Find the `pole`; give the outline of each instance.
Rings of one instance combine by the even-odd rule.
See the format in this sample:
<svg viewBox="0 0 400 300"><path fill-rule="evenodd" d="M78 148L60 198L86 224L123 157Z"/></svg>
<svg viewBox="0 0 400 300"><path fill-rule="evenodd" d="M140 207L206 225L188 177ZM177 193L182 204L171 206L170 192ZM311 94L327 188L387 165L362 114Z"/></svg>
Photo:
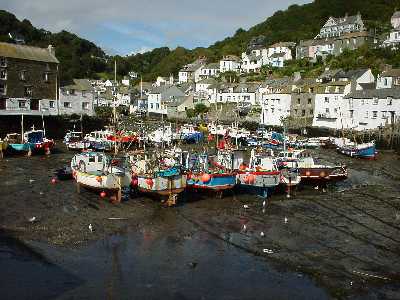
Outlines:
<svg viewBox="0 0 400 300"><path fill-rule="evenodd" d="M25 143L24 142L24 116L25 115L21 114L21 144Z"/></svg>
<svg viewBox="0 0 400 300"><path fill-rule="evenodd" d="M115 94L113 99L114 99L113 111L114 123L114 134L115 138L114 145L114 155L118 154L117 153L117 133L116 135L117 128L116 111L116 87L117 89L116 80L116 70L117 64L115 59L114 74L114 82Z"/></svg>
<svg viewBox="0 0 400 300"><path fill-rule="evenodd" d="M44 119L44 115L42 110L42 123L44 138L46 135L45 126Z"/></svg>

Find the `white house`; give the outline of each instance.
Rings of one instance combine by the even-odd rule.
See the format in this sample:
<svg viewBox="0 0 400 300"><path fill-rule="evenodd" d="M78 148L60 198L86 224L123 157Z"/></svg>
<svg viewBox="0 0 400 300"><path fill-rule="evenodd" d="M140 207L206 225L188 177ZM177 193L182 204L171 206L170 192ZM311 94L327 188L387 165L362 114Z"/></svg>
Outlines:
<svg viewBox="0 0 400 300"><path fill-rule="evenodd" d="M322 28L320 29L320 33L314 39L321 39L325 38L338 37L342 35L347 33L364 31L365 27L360 13L356 15L352 16L345 15L347 16L337 18L333 17L329 17L329 18Z"/></svg>
<svg viewBox="0 0 400 300"><path fill-rule="evenodd" d="M282 126L282 120L290 115L291 95L291 90L292 82L290 78L286 77L285 78L266 80L259 89L260 96L259 102L261 106L262 110L260 123L265 125L274 126Z"/></svg>
<svg viewBox="0 0 400 300"><path fill-rule="evenodd" d="M201 70L206 64L206 58L202 57L200 57L200 58L193 62L193 63L185 65L179 72L178 77L179 75L179 83L193 82L197 82L201 80L200 76L201 74Z"/></svg>
<svg viewBox="0 0 400 300"><path fill-rule="evenodd" d="M366 88L370 88L372 87L370 86L375 84L375 77L372 73L371 69L359 69L355 70L350 70L346 72L344 71L337 72L334 76L332 80L335 81L340 81L349 82L351 81L355 83L354 89L357 90L362 90Z"/></svg>
<svg viewBox="0 0 400 300"><path fill-rule="evenodd" d="M227 55L222 58L219 63L220 69L220 73L229 72L227 71L239 72L240 70L240 60L237 56L233 55Z"/></svg>
<svg viewBox="0 0 400 300"><path fill-rule="evenodd" d="M389 88L400 88L400 69L391 69L391 68L387 70L378 75L377 80L376 88L378 89Z"/></svg>
<svg viewBox="0 0 400 300"><path fill-rule="evenodd" d="M212 77L215 77L219 75L220 69L219 63L211 63L202 67L200 73L200 80ZM199 81L194 81L197 82Z"/></svg>
<svg viewBox="0 0 400 300"><path fill-rule="evenodd" d="M291 42L279 42L281 43L276 43L268 47L267 52L267 62L265 62L273 67L283 67L285 61L294 59L293 58L292 56L292 52L291 48L294 48L296 44Z"/></svg>
<svg viewBox="0 0 400 300"><path fill-rule="evenodd" d="M160 114L167 114L167 107L168 103L177 99L178 98L186 96L182 91L175 86L162 86L160 87L155 87L149 92L147 102L147 106L148 104L147 110L149 113Z"/></svg>
<svg viewBox="0 0 400 300"><path fill-rule="evenodd" d="M347 123L345 119L348 109L348 103L343 98L351 91L351 82L337 81L335 82L331 82L317 86L316 90L315 99L314 114L312 126L336 129L343 129Z"/></svg>
<svg viewBox="0 0 400 300"><path fill-rule="evenodd" d="M386 88L384 89L370 89L354 91L345 96L348 103L348 121L343 128L352 128L359 131L364 130L373 129L400 121L400 89L394 88Z"/></svg>
<svg viewBox="0 0 400 300"><path fill-rule="evenodd" d="M252 53L248 54L245 52L242 53L242 57L241 68L242 72L248 73L259 72L261 68L263 65L263 57L260 52L260 54Z"/></svg>
<svg viewBox="0 0 400 300"><path fill-rule="evenodd" d="M210 103L216 103L214 102L223 103L249 103L252 105L258 104L258 88L260 84L256 83L224 83L217 85L212 85L207 89L211 89L213 94L210 97Z"/></svg>
<svg viewBox="0 0 400 300"><path fill-rule="evenodd" d="M92 86L89 80L85 79L74 79L74 84L72 85L64 86L60 88L59 99L59 114L64 114L68 115L73 114L85 114L90 116L94 115L95 98L95 94Z"/></svg>
<svg viewBox="0 0 400 300"><path fill-rule="evenodd" d="M383 47L386 47L397 48L400 43L400 11L396 11L393 15L391 19L392 30L389 34L389 35L383 43Z"/></svg>

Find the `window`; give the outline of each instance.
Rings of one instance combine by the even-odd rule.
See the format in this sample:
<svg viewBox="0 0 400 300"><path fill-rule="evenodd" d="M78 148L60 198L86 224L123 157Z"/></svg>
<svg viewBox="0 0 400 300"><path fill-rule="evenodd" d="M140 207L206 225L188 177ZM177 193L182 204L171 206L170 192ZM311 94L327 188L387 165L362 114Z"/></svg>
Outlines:
<svg viewBox="0 0 400 300"><path fill-rule="evenodd" d="M0 83L0 95L6 95L6 84L1 82Z"/></svg>
<svg viewBox="0 0 400 300"><path fill-rule="evenodd" d="M368 114L369 115L367 110L365 113L365 118L368 118Z"/></svg>
<svg viewBox="0 0 400 300"><path fill-rule="evenodd" d="M296 109L295 108L294 112L297 116L298 113L298 110Z"/></svg>
<svg viewBox="0 0 400 300"><path fill-rule="evenodd" d="M0 71L0 79L6 80L7 78L7 70L3 69L1 70Z"/></svg>
<svg viewBox="0 0 400 300"><path fill-rule="evenodd" d="M150 106L151 109L153 109L153 103L151 103Z"/></svg>
<svg viewBox="0 0 400 300"><path fill-rule="evenodd" d="M386 78L384 78L384 85L387 86L388 84L388 79Z"/></svg>
<svg viewBox="0 0 400 300"><path fill-rule="evenodd" d="M386 111L382 111L382 119L386 119L387 117L387 112Z"/></svg>
<svg viewBox="0 0 400 300"><path fill-rule="evenodd" d="M308 104L312 104L312 99L310 98L308 98Z"/></svg>
<svg viewBox="0 0 400 300"><path fill-rule="evenodd" d="M302 99L298 98L297 103L298 104L300 104L301 100Z"/></svg>
<svg viewBox="0 0 400 300"><path fill-rule="evenodd" d="M303 108L302 112L302 116L305 116L305 110Z"/></svg>
<svg viewBox="0 0 400 300"><path fill-rule="evenodd" d="M24 92L25 97L31 97L33 93L32 92L32 87L25 87Z"/></svg>
<svg viewBox="0 0 400 300"><path fill-rule="evenodd" d="M0 67L6 67L7 65L7 59L4 57L0 57Z"/></svg>
<svg viewBox="0 0 400 300"><path fill-rule="evenodd" d="M377 99L373 99L373 105L378 105L378 99L376 98Z"/></svg>
<svg viewBox="0 0 400 300"><path fill-rule="evenodd" d="M334 108L334 112L337 113L338 112L338 108Z"/></svg>
<svg viewBox="0 0 400 300"><path fill-rule="evenodd" d="M82 109L84 110L88 110L89 108L89 102L82 102Z"/></svg>
<svg viewBox="0 0 400 300"><path fill-rule="evenodd" d="M309 112L310 115L313 115L313 109L310 109Z"/></svg>
<svg viewBox="0 0 400 300"><path fill-rule="evenodd" d="M377 118L377 114L378 112L377 111L373 111L372 118L376 119Z"/></svg>
<svg viewBox="0 0 400 300"><path fill-rule="evenodd" d="M329 108L326 108L325 111L328 115L330 111Z"/></svg>
<svg viewBox="0 0 400 300"><path fill-rule="evenodd" d="M327 97L325 97L325 103L329 103L329 98Z"/></svg>
<svg viewBox="0 0 400 300"><path fill-rule="evenodd" d="M49 101L49 107L51 108L55 108L55 101Z"/></svg>
<svg viewBox="0 0 400 300"><path fill-rule="evenodd" d="M20 71L20 79L21 81L25 81L26 79L26 72L27 71L24 70Z"/></svg>
<svg viewBox="0 0 400 300"><path fill-rule="evenodd" d="M24 100L19 100L18 102L19 108L26 108L26 101Z"/></svg>
<svg viewBox="0 0 400 300"><path fill-rule="evenodd" d="M63 104L64 108L71 108L72 106L71 102L64 102Z"/></svg>
<svg viewBox="0 0 400 300"><path fill-rule="evenodd" d="M95 156L89 156L89 160L87 161L91 162L95 162Z"/></svg>
<svg viewBox="0 0 400 300"><path fill-rule="evenodd" d="M156 109L159 109L160 106L158 102L156 105Z"/></svg>
<svg viewBox="0 0 400 300"><path fill-rule="evenodd" d="M353 118L354 116L354 111L352 110L349 111L350 114L350 118Z"/></svg>

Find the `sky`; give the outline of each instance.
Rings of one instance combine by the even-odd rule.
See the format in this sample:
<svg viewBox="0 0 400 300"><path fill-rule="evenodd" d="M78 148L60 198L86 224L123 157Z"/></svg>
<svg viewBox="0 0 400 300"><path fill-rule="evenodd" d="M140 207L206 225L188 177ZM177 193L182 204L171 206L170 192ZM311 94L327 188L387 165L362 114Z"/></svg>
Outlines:
<svg viewBox="0 0 400 300"><path fill-rule="evenodd" d="M311 2L311 0L170 0L9 0L0 0L0 9L4 9L14 14L21 20L25 18L31 21L34 26L54 32L65 30L72 32L95 43L109 54L126 55L150 50L154 48L166 46L172 49L181 46L191 49L200 46L206 47L233 34L239 28L247 29L263 21L278 10L283 10L293 4L302 4Z"/></svg>

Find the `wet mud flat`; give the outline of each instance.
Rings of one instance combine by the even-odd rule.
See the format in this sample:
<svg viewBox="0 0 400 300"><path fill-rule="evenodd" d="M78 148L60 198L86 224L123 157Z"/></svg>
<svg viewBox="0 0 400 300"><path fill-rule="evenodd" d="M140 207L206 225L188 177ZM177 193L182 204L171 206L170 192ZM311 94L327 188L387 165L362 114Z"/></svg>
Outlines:
<svg viewBox="0 0 400 300"><path fill-rule="evenodd" d="M117 204L111 204L97 194L87 191L77 194L73 181L51 183L54 171L69 162L73 153L60 151L47 157L9 157L0 161L0 227L7 240L17 241L46 260L46 264L51 264L66 285L54 285L57 297L66 299L83 297L154 298L161 297L187 299L250 299L263 298L286 299L293 298L312 299L337 298L382 299L400 299L400 162L398 154L383 151L375 162L348 158L329 150L315 150L315 156L332 164L342 162L348 165L350 177L345 181L326 188L307 187L297 191L289 198L284 195L273 195L264 208L262 200L254 196L228 192L223 199L201 194L185 194L180 206L173 208L164 208L155 200L139 197ZM23 255L6 241L0 247L0 264L25 269L11 259ZM13 290L12 283L2 282L0 290ZM89 223L93 225L93 232L88 229ZM36 286L32 280L32 290Z"/></svg>

